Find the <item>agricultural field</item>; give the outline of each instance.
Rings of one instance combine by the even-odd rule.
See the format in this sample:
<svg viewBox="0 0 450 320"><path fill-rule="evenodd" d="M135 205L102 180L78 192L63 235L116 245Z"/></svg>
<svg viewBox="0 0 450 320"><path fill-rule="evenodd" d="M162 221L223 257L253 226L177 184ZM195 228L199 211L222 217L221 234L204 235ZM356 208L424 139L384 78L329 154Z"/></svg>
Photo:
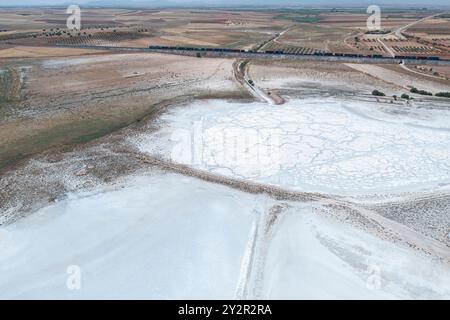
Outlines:
<svg viewBox="0 0 450 320"><path fill-rule="evenodd" d="M0 42L6 42L10 45L18 44L25 45L35 44L48 45L66 44L75 45L98 45L146 47L150 44L157 45L176 45L217 46L235 48L249 48L265 39L269 38L271 34L284 29L289 23L285 21L272 19L274 15L269 13L246 12L198 11L184 10L166 11L144 10L83 10L82 30L75 32L65 31L65 24L66 14L57 9L39 10L31 10L27 13L27 18L23 20L22 14L13 13L6 9L0 9L1 22L5 21L5 25L0 25L0 30L14 27L15 31L8 31L0 33Z"/></svg>
<svg viewBox="0 0 450 320"><path fill-rule="evenodd" d="M407 30L406 34L420 43L427 46L431 46L435 48L443 53L445 53L445 57L450 57L450 15L444 14L439 16L419 23L413 26Z"/></svg>
<svg viewBox="0 0 450 320"><path fill-rule="evenodd" d="M68 45L147 47L151 45L217 47L240 49L249 49L257 47L261 43L267 42L263 49L270 50L286 50L293 53L315 53L319 52L352 53L392 55L431 55L445 57L448 53L448 19L444 17L426 18L435 13L428 11L398 11L394 10L383 12L382 19L382 34L368 34L366 28L367 13L356 10L307 9L299 10L291 9L243 11L173 9L175 10L87 9L83 10L82 27L79 31L68 31L65 27L66 14L57 9L27 9L19 13L9 9L0 9L0 48L10 48L16 46L45 46ZM402 31L407 38L395 31L418 20L419 22Z"/></svg>
<svg viewBox="0 0 450 320"><path fill-rule="evenodd" d="M409 38L394 33L401 27L426 18L433 13L427 12L404 13L395 11L385 13L382 17L382 30L378 35L366 31L366 25L367 15L357 11L351 12L331 12L324 10L306 10L295 13L287 12L274 17L280 19L289 21L294 24L268 46L272 50L286 50L290 52L308 53L323 52L354 53L364 54L399 55L429 55L446 57L448 51L445 47L435 42L431 43L405 33ZM441 24L436 26L437 29L448 30L446 25ZM421 25L429 21L420 22L417 26Z"/></svg>

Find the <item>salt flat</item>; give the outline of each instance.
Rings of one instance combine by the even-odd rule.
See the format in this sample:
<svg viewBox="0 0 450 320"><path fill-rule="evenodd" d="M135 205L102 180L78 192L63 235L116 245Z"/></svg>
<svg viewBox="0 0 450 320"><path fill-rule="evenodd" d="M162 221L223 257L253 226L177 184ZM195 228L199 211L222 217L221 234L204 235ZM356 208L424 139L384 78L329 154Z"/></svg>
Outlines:
<svg viewBox="0 0 450 320"><path fill-rule="evenodd" d="M0 79L0 299L450 299L450 111L448 98L410 93L412 86L435 93L450 91L449 68L433 65L438 61L423 61L423 66L359 64L308 60L252 58L234 59L191 52L192 56L123 50L83 50L84 45L146 47L150 45L177 46L203 46L264 51L382 54L372 44L380 35L361 34L368 18L359 13L321 9L304 21L297 20L298 10L243 11L175 9L166 10L83 9L83 33L65 32L61 26L61 8L29 8L25 14L10 8L0 11L4 31L0 31ZM385 44L401 55L435 55L444 58L450 54L429 43L436 31L447 29L443 18L415 29L411 26L430 13L401 10L385 26L411 33L407 42L398 43L391 34ZM369 94L375 89L384 93L384 98ZM60 47L68 44L81 46L77 48Z"/></svg>
<svg viewBox="0 0 450 320"><path fill-rule="evenodd" d="M302 210L291 209L285 213L285 218L281 223L269 246L264 269L265 275L260 297L270 299L274 298L291 299L363 299L416 298L422 299L450 297L450 277L448 265L439 263L407 248L388 242L344 224L314 214L313 210L307 208Z"/></svg>
<svg viewBox="0 0 450 320"><path fill-rule="evenodd" d="M251 195L222 186L175 174L157 174L130 177L121 183L87 192L70 193L67 198L39 210L12 225L0 227L0 298L78 299L83 298L157 298L161 299L230 298L386 298L450 298L450 266L403 245L388 242L331 218L320 215L321 205L315 204L278 202L261 195ZM66 283L69 278L66 269L74 265L81 269L81 286L79 290L69 290Z"/></svg>
<svg viewBox="0 0 450 320"><path fill-rule="evenodd" d="M449 124L450 112L446 110L413 110L409 113L396 114L396 106L380 108L380 104L357 101L342 101L334 99L307 99L291 101L281 107L259 103L237 103L212 100L182 106L162 116L162 127L158 132L141 134L132 140L142 151L211 172L290 188L303 191L313 191L347 195L428 190L450 184L450 129Z"/></svg>
<svg viewBox="0 0 450 320"><path fill-rule="evenodd" d="M158 299L233 298L240 270L240 264L253 218L254 203L252 197L243 193L221 192L223 188L204 184L179 176L172 175L131 179L121 187L85 194L72 194L65 200L37 211L30 217L8 227L0 227L0 298L151 298ZM80 266L82 273L82 290L70 291L66 286L66 268L71 265Z"/></svg>

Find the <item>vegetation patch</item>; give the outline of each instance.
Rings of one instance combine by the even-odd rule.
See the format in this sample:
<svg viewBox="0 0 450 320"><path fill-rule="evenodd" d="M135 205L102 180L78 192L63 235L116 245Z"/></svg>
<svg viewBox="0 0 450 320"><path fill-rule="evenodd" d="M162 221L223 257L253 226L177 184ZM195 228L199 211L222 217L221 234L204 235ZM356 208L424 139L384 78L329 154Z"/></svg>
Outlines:
<svg viewBox="0 0 450 320"><path fill-rule="evenodd" d="M385 93L382 92L378 90L373 90L372 93L372 95L377 96L385 96Z"/></svg>
<svg viewBox="0 0 450 320"><path fill-rule="evenodd" d="M9 68L1 69L0 67L0 102L3 106L7 102L12 102L17 101L21 99L21 91L24 79L25 79L25 74L23 70L14 68Z"/></svg>
<svg viewBox="0 0 450 320"><path fill-rule="evenodd" d="M450 92L438 92L440 93L436 93L435 96L442 97L450 98Z"/></svg>
<svg viewBox="0 0 450 320"><path fill-rule="evenodd" d="M0 69L0 103L8 101L9 99L11 89L12 77L12 73L10 69Z"/></svg>
<svg viewBox="0 0 450 320"><path fill-rule="evenodd" d="M402 94L401 97L403 99L410 100L410 96L407 94Z"/></svg>
<svg viewBox="0 0 450 320"><path fill-rule="evenodd" d="M414 87L412 88L411 88L410 92L413 93L419 94L422 95L432 96L433 94L430 92L423 90L418 90L418 89Z"/></svg>

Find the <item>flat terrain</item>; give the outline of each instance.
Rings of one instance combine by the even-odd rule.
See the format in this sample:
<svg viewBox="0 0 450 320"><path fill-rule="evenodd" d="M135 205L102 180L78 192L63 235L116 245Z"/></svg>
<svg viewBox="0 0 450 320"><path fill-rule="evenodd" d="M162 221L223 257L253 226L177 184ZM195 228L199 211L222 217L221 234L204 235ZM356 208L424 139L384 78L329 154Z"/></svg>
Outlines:
<svg viewBox="0 0 450 320"><path fill-rule="evenodd" d="M83 28L77 33L65 31L65 13L58 8L0 9L0 298L136 298L183 299L357 298L446 299L450 298L450 99L444 94L450 92L449 67L423 64L378 64L215 57L68 48L58 44L146 47L150 44L265 50L281 49L302 52L394 53L448 56L445 44L446 15L434 10L384 10L382 33L366 33L366 13L359 9L200 10L196 9L83 9ZM81 291L66 289L66 270L69 265L80 266L83 274Z"/></svg>
<svg viewBox="0 0 450 320"><path fill-rule="evenodd" d="M196 46L250 49L264 43L266 51L280 49L298 52L332 52L345 53L414 55L430 55L448 57L450 53L447 38L449 18L443 12L430 10L424 11L385 9L381 17L382 25L380 34L372 34L366 30L367 15L364 10L299 9L249 10L242 11L173 9L169 10L95 9L83 8L81 31L65 31L65 20L67 16L62 9L54 8L39 9L35 8L18 11L13 9L0 9L0 48L13 47L17 45L32 45L51 46L59 44L124 46L145 47L149 45Z"/></svg>
<svg viewBox="0 0 450 320"><path fill-rule="evenodd" d="M3 77L16 78L15 88L5 88L5 100L0 109L0 146L0 166L7 165L18 159L54 146L86 141L128 125L156 112L170 100L225 96L234 97L244 97L248 94L234 82L231 70L232 60L213 60L153 54L90 55L86 57L70 58L57 58L49 60L39 60L13 61L0 63Z"/></svg>

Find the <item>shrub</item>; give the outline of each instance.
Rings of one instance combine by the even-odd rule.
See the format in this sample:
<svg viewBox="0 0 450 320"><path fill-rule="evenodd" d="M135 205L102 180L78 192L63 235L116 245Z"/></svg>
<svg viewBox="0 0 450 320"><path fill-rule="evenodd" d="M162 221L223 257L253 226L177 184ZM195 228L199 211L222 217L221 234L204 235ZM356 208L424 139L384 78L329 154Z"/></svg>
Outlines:
<svg viewBox="0 0 450 320"><path fill-rule="evenodd" d="M411 97L407 94L402 94L401 97L403 99L409 100L410 98Z"/></svg>
<svg viewBox="0 0 450 320"><path fill-rule="evenodd" d="M442 97L450 98L450 92L438 92L440 93L436 93L435 96Z"/></svg>
<svg viewBox="0 0 450 320"><path fill-rule="evenodd" d="M377 96L384 96L386 95L382 92L378 90L373 90L372 93L372 95Z"/></svg>
<svg viewBox="0 0 450 320"><path fill-rule="evenodd" d="M414 87L412 88L411 88L410 92L422 95L432 96L433 94L430 92L423 90L418 90L418 89Z"/></svg>

